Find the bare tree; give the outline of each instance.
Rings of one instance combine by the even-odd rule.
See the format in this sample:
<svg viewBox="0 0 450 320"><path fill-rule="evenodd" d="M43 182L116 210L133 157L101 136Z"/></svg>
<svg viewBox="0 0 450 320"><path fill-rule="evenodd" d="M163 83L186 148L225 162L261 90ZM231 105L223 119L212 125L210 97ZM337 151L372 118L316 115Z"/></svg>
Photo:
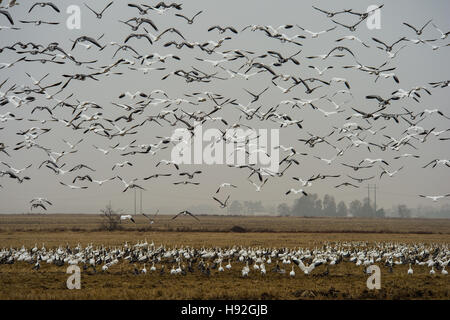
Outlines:
<svg viewBox="0 0 450 320"><path fill-rule="evenodd" d="M104 230L110 231L119 230L123 228L120 224L120 214L114 210L110 204L109 204L103 209L101 209L101 215L103 219L101 227Z"/></svg>

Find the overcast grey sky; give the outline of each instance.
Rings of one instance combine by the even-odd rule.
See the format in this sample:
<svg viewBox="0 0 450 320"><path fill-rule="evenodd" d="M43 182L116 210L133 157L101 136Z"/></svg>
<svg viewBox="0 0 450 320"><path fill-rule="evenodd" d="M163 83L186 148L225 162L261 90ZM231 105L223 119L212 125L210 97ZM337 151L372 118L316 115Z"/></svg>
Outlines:
<svg viewBox="0 0 450 320"><path fill-rule="evenodd" d="M449 168L441 167L422 169L423 165L434 159L450 159L449 141L441 141L431 135L426 143L414 143L418 150L405 147L398 152L388 151L382 152L374 146L371 153L363 146L350 149L330 166L312 156L332 158L336 151L324 144L309 148L296 139L308 137L307 131L319 135L324 135L347 122L357 122L367 128L367 123L360 119L344 120L353 113L351 107L367 111L376 110L377 102L364 99L369 93L387 97L398 88L408 90L435 81L448 80L450 71L449 46L434 50L428 45L403 42L407 45L390 64L401 82L397 85L391 78L374 81L374 76L352 69L342 69L343 65L357 64L350 55L340 58L330 58L324 61L305 59L311 55L324 54L338 44L335 40L346 35L354 34L371 46L367 49L355 41L343 41L339 43L353 50L358 61L366 65L377 66L387 60L387 54L376 48L372 36L390 44L404 36L413 39L419 38L403 22L422 27L430 18L444 32L450 30L448 15L450 8L450 1L416 1L400 0L385 2L381 12L381 29L368 30L364 21L353 34L340 26L315 40L296 27L282 32L290 35L301 34L306 36L301 47L269 38L262 32L247 30L236 35L225 33L233 38L217 50L243 49L262 54L271 49L289 55L301 49L298 67L290 62L275 70L305 78L318 76L308 65L335 67L320 79L328 80L332 77L348 78L353 96L344 108L345 112L327 118L307 106L300 110L286 105L279 107L278 112L287 113L294 119L303 119L303 131L294 126L280 129L280 144L308 153L308 157L298 156L301 165L291 167L283 178L271 178L259 193L246 178L249 172L221 165L182 165L182 171L203 170L202 174L194 179L200 186L172 184L185 178L176 176L141 182L142 178L155 173L176 173L173 167L155 166L160 159L170 159L170 149L160 151L155 155L120 156L120 152L112 151L106 156L93 148L93 144L105 148L120 142L122 146L135 139L138 144L159 142L156 136L170 136L175 128L167 125L161 128L152 123L140 128L138 134L110 140L64 127L61 123L49 122L9 121L1 124L0 141L9 146L11 157L0 153L0 160L19 168L34 164L25 174L32 179L21 184L6 177L0 179L0 213L20 213L29 211L29 201L34 197L45 197L54 202L48 213L96 213L110 201L116 207L129 211L133 210L133 191L122 193L123 185L118 179L101 186L81 182L76 184L90 186L85 190L70 190L60 185L59 181L71 184L75 174L57 175L45 167L38 170L38 165L48 158L44 152L35 148L12 151L12 147L23 139L17 132L35 126L53 128L51 132L38 138L37 142L58 152L69 149L62 139L74 142L84 138L76 153L64 157L59 163L66 163L65 170L83 162L97 170L91 175L97 179L105 179L118 174L128 181L134 178L141 179L137 183L148 189L144 193L144 210L150 212L159 207L163 213L177 212L193 205L210 205L220 213L216 202L211 198L220 183L231 182L239 188L225 190L218 197L224 200L229 193L232 200L260 200L266 205L276 205L283 202L292 203L296 196L284 194L291 188L300 188L292 176L308 178L317 173L342 174L338 179L317 181L306 191L320 195L331 194L338 200L347 201L367 196L366 182L357 189L350 188L334 189L335 185L345 181L353 182L345 174L363 177L377 175L373 182L379 187L378 207L404 203L409 205L434 204L429 200L418 198L418 194L438 195L450 193ZM150 92L155 89L165 90L171 98L187 98L183 95L199 91L212 91L247 105L251 98L242 88L255 92L270 88L253 107L260 107L263 112L285 99L321 97L346 88L341 82L322 88L307 96L300 85L286 95L271 84L269 74L263 73L247 81L237 77L226 81L215 80L210 83L187 83L183 78L171 76L165 82L160 79L169 72L194 66L206 72L220 71L220 76L228 77L227 73L195 58L220 60L219 54L209 55L199 49L162 47L169 40L182 41L177 35L169 34L150 46L146 40L133 39L128 43L142 55L157 52L161 54L175 53L182 61L170 60L152 66L167 67L165 71L152 71L148 74L130 70L126 64L117 68L123 75L99 76L100 81L74 81L57 97L61 99L73 93L72 101L94 101L103 107L103 116L112 119L125 113L110 102L132 103L128 98L118 99L119 94L126 91ZM122 43L133 30L117 21L139 16L137 9L128 7L125 1L115 1L100 21L79 1L54 1L61 11L58 15L49 8L35 8L28 14L32 2L23 2L9 10L19 30L0 30L1 47L20 41L39 43L46 46L51 42L56 42L80 61L97 60L96 67L111 64L121 57L134 60L131 54L122 52L112 59L116 47L108 46L100 53L96 47L87 50L81 45L70 51L72 41L83 34L95 38L105 34L99 42L103 45L113 41ZM192 25L173 15L179 11L172 9L161 15L152 11L146 16L154 21L160 31L172 26L181 31L188 41L203 42L223 38L217 31L206 32L211 25L233 26L239 31L249 24L271 25L296 24L315 32L336 26L325 15L313 9L312 5L328 10L352 9L364 13L369 5L380 4L369 1L219 1L193 0L183 2L182 14L190 17L203 10ZM25 71L37 78L50 73L44 84L63 81L62 74L88 73L93 70L67 62L63 65L42 64L38 62L24 62L0 71L0 81L10 78L1 93L14 84L32 85ZM387 112L401 112L403 106L415 112L437 108L449 115L449 90L437 88L429 96L422 92L420 103L407 99L393 102ZM341 162L354 164L367 157L387 159L391 171L404 167L397 176L379 178L381 170L378 164L368 171L356 172L342 166ZM9 104L0 108L0 115L10 111L18 117L50 119L48 113L39 112L29 115L35 105L55 106L55 102L39 96L37 101L19 108ZM69 30L66 26L66 8L74 3L81 6L81 30ZM372 123L374 130L387 125L383 133L398 138L407 127L407 123L379 120ZM449 120L433 114L419 124L427 129L443 130L449 128ZM225 117L230 124L236 123L242 114L235 106L228 105L215 115ZM256 128L280 128L275 122L253 120L241 122ZM212 110L214 103L209 102L196 106L182 103L181 108L187 111ZM439 32L430 23L421 39L439 39ZM0 53L0 62L10 62L22 55L6 50ZM58 26L22 24L19 20L60 21ZM112 164L126 160L132 161L134 166L111 171ZM60 108L54 111L57 118L69 119L72 111ZM373 136L363 134L370 142L381 143L389 141L380 134ZM86 1L90 7L100 10L109 1ZM344 23L358 20L356 16L339 15L334 18ZM225 62L224 67L237 70L244 60ZM158 114L162 105L147 108L142 116ZM405 152L419 154L420 158L392 159ZM324 99L316 104L329 112L335 108ZM204 128L226 128L222 123L206 123ZM333 98L338 104L350 99L346 95ZM4 16L0 16L0 26L10 25ZM274 62L273 57L260 60L267 64ZM334 134L329 140L334 143L341 135ZM344 139L337 145L344 146L350 142ZM437 205L450 202L448 198L440 201ZM289 83L279 82L280 86L287 87ZM97 111L93 109L85 112L90 115ZM447 39L434 44L449 43ZM158 33L146 27L153 35Z"/></svg>

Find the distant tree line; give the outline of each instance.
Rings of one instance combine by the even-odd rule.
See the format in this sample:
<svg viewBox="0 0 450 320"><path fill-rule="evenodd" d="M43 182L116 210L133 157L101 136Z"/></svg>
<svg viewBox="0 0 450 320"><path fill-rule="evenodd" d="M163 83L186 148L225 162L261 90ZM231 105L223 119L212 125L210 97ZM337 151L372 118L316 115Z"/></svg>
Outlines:
<svg viewBox="0 0 450 320"><path fill-rule="evenodd" d="M316 194L310 194L307 196L302 196L294 201L291 206L286 203L282 203L273 208L265 207L261 201L242 201L235 200L230 203L227 208L228 214L237 215L249 215L261 213L277 214L281 216L329 217L368 217L372 218L395 217L405 218L416 217L443 218L450 218L450 205L445 204L438 208L420 206L416 208L410 208L404 204L400 204L395 206L390 209L378 208L375 209L374 203L369 201L367 197L361 200L355 199L347 204L343 201L336 202L335 198L327 193L322 199Z"/></svg>
<svg viewBox="0 0 450 320"><path fill-rule="evenodd" d="M231 203L228 207L228 213L237 215L242 214L254 214L260 212L265 212L267 211L265 207L263 206L261 201L243 201L242 203L236 200L231 202Z"/></svg>
<svg viewBox="0 0 450 320"><path fill-rule="evenodd" d="M375 211L374 207L370 204L368 198L365 198L362 202L359 200L354 200L347 205L345 202L341 201L336 204L336 200L333 196L326 194L322 199L316 194L310 194L307 196L303 196L295 200L294 204L290 208L287 204L283 203L278 206L278 214L284 216L291 215L295 216L336 217L344 217L348 216L359 217L385 217L385 212L383 208L378 209Z"/></svg>

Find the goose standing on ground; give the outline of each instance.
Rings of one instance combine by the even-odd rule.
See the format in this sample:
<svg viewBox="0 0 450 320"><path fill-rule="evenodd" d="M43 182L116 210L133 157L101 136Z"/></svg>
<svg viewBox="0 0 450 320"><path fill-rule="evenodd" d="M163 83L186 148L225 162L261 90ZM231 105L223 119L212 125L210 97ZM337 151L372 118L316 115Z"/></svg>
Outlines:
<svg viewBox="0 0 450 320"><path fill-rule="evenodd" d="M448 271L444 268L446 267L444 266L441 272L443 275L448 275Z"/></svg>
<svg viewBox="0 0 450 320"><path fill-rule="evenodd" d="M248 265L248 261L247 261L245 266L243 268L241 272L243 278L244 277L248 277L250 269Z"/></svg>
<svg viewBox="0 0 450 320"><path fill-rule="evenodd" d="M290 277L295 277L295 274L294 267L293 265L290 274L289 272Z"/></svg>
<svg viewBox="0 0 450 320"><path fill-rule="evenodd" d="M412 275L413 274L413 270L411 266L411 263L409 263L409 268L407 272L408 275Z"/></svg>
<svg viewBox="0 0 450 320"><path fill-rule="evenodd" d="M432 268L429 273L432 275L436 274L435 273L434 266L432 266Z"/></svg>

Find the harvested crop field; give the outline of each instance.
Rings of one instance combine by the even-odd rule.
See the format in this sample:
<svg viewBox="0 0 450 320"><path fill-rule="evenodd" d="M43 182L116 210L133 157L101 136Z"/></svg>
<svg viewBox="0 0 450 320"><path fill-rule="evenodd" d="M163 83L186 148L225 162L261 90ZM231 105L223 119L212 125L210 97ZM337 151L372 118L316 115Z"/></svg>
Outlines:
<svg viewBox="0 0 450 320"><path fill-rule="evenodd" d="M66 269L68 265L60 266L42 261L39 270L33 270L35 262L18 261L13 264L0 263L0 299L374 299L448 299L450 295L449 277L436 268L436 274L431 275L428 265L414 265L414 275L407 275L408 264L398 264L389 269L384 260L375 264L381 267L381 290L368 290L366 282L369 275L364 273L365 266L359 266L345 258L342 262L335 265L325 264L318 265L310 274L304 274L297 265L284 263L280 257L273 257L270 265L265 258L266 275L254 268L254 261L249 264L250 272L245 278L241 273L246 264L235 256L230 262L227 257L223 259L223 268L228 262L232 268L220 273L212 258L199 258L192 264L194 271L185 275L171 274L170 270L178 266L176 259L168 258L153 260L156 270L151 272L152 260L130 262L122 259L103 273L101 266L82 268L83 263L79 263L81 270L81 290L68 290L66 286ZM225 217L203 216L200 223L190 221L188 217L170 223L170 218L162 215L151 230L139 216L135 224L125 223L123 230L110 232L98 230L101 220L95 215L1 215L0 234L0 248L25 248L30 252L34 246L40 251L43 245L47 252L60 246L65 251L68 245L72 251L79 244L83 251L90 243L95 248L100 247L123 250L125 245L132 249L136 243L154 243L154 249L164 245L166 251L188 247L200 251L228 250L233 247L248 250L289 250L333 248L339 248L352 243L352 250L368 251L364 248L377 248L377 244L397 244L406 248L423 245L427 248L438 248L447 256L450 239L450 220L412 219L346 219L324 218L268 217ZM209 275L196 266L202 259L209 270ZM273 272L277 260L285 273ZM181 259L180 267L187 267L189 259ZM240 226L239 232L229 231L236 226ZM294 265L295 276L288 275ZM311 259L305 258L305 265L311 264ZM141 273L145 263L147 274ZM163 264L165 272L161 274Z"/></svg>

